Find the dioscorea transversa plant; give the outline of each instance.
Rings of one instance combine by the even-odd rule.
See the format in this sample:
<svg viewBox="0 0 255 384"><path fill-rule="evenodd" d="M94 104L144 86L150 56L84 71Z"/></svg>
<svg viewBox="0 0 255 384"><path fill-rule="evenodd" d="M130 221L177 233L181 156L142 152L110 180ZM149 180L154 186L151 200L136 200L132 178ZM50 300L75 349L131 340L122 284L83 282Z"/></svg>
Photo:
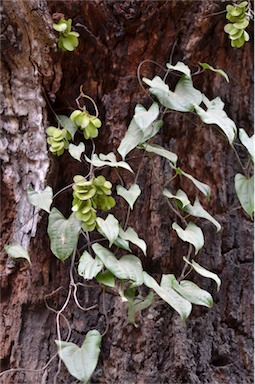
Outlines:
<svg viewBox="0 0 255 384"><path fill-rule="evenodd" d="M252 219L254 210L253 201L253 182L252 169L250 161L254 161L254 135L250 138L243 128L239 130L224 110L224 103L218 96L211 101L199 90L194 87L190 68L181 61L175 64L166 64L166 72L163 78L157 75L152 79L142 78L154 100L148 110L141 104L136 105L134 115L118 148L107 154L97 153L95 139L99 134L102 123L98 116L98 110L93 100L95 115L89 113L85 107L81 107L78 101L80 97L91 98L81 93L77 100L78 109L73 111L70 116L56 115L57 127L50 126L47 130L49 149L53 155L61 156L66 150L75 160L84 162L84 174L73 175L73 183L69 186L73 189L72 211L67 219L56 207L52 207L54 199L61 191L54 196L51 186L47 186L43 192L36 192L31 187L28 191L28 198L31 204L49 212L48 231L52 253L63 262L71 257L71 281L75 287L72 269L76 260L80 278L87 281L92 280L118 294L127 305L129 321L136 326L135 319L136 313L156 304L155 299L159 297L178 313L184 322L189 316L193 305L200 305L210 308L213 304L212 295L187 278L192 270L204 278L213 279L219 291L221 283L219 276L197 263L196 258L205 243L203 231L199 225L199 219L208 220L217 232L221 230L221 225L202 205L199 197L200 193L210 199L211 193L210 187L182 169L178 155L155 143L164 123L164 116L170 111L196 114L206 124L218 126L235 152L235 142L238 138L247 150L250 160L247 168L242 165L243 173L236 174L234 182L237 195L243 208ZM138 175L142 170L141 165L137 171L133 170L128 162L128 155L135 149L139 149L146 157L158 156L164 158L171 168L174 176L186 178L197 188L197 195L193 201L183 189L174 190L170 180L162 186L155 176L154 182L159 184L163 198L176 216L176 221L169 223L181 241L187 243L187 252L183 259L183 269L179 276L175 275L175 271L170 271L158 280L144 270L141 260L132 250L132 245L136 245L148 258L146 242L128 222L130 211L134 209L137 199L145 193L137 183ZM67 340L62 342L58 323L58 338L56 342L60 357L71 374L83 383L87 383L97 365L102 335L96 330L89 330L80 348ZM120 176L122 168L133 174L134 183L127 189L122 185L114 185L100 173L104 167L113 167ZM113 213L116 200L121 198L126 202L126 218L123 225ZM30 258L17 244L5 246L7 253L13 257ZM229 81L226 73L205 63L200 63L201 69L214 71ZM170 89L166 78L173 73L179 76L174 89ZM78 144L70 143L81 132L85 141ZM78 248L78 242L81 235L86 240L81 252ZM146 297L142 297L140 287L144 285L150 290ZM92 142L92 150L85 144L88 140ZM74 288L73 295L77 301L76 292ZM93 242L90 235L93 231ZM66 304L70 298L71 291Z"/></svg>

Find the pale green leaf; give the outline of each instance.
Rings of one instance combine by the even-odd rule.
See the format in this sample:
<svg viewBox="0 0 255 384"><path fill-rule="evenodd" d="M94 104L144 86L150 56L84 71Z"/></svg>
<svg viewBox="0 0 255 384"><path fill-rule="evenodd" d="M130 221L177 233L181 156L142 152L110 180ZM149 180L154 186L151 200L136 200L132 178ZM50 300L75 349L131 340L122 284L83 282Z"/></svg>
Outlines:
<svg viewBox="0 0 255 384"><path fill-rule="evenodd" d="M107 271L101 272L96 276L96 280L100 283L113 288L115 287L115 276L109 270L105 270Z"/></svg>
<svg viewBox="0 0 255 384"><path fill-rule="evenodd" d="M243 175L239 173L235 175L235 188L237 195L242 207L249 215L251 217L253 216L254 208L254 176L253 176L249 179L248 179Z"/></svg>
<svg viewBox="0 0 255 384"><path fill-rule="evenodd" d="M70 374L80 381L84 384L87 384L97 365L100 352L100 348L102 337L100 333L96 330L90 330L86 335L84 342L80 348L75 344L71 342L67 342L58 340L54 340L58 347L59 356L64 363Z"/></svg>
<svg viewBox="0 0 255 384"><path fill-rule="evenodd" d="M120 228L119 235L120 237L125 240L129 241L139 247L143 252L146 256L146 251L147 247L145 241L139 238L137 233L135 232L133 228L130 227L129 226L125 232L121 229Z"/></svg>
<svg viewBox="0 0 255 384"><path fill-rule="evenodd" d="M62 127L66 129L71 135L72 139L74 139L74 136L78 128L78 126L68 117L64 115L57 115L57 119Z"/></svg>
<svg viewBox="0 0 255 384"><path fill-rule="evenodd" d="M60 22L56 23L53 23L53 29L57 31L58 32L62 32L66 30L67 29L67 25L66 22Z"/></svg>
<svg viewBox="0 0 255 384"><path fill-rule="evenodd" d="M154 278L147 273L143 271L144 283L147 287L148 287L152 289L166 302L175 310L178 312L181 317L182 320L186 320L189 317L192 307L191 303L178 294L170 285L164 286L163 287L158 284Z"/></svg>
<svg viewBox="0 0 255 384"><path fill-rule="evenodd" d="M153 292L150 292L146 297L145 299L141 299L138 297L132 300L133 299L128 299L128 319L131 324L135 324L135 317L136 313L140 312L145 309L146 309L152 304L154 297L154 296Z"/></svg>
<svg viewBox="0 0 255 384"><path fill-rule="evenodd" d="M203 122L207 124L215 124L219 126L224 133L228 139L229 143L232 144L236 136L237 130L235 123L228 117L226 113L223 109L224 108L224 104L220 98L221 97L217 97L210 102L203 94L203 101L207 108L207 111L206 111L198 105L194 105L195 110L200 117Z"/></svg>
<svg viewBox="0 0 255 384"><path fill-rule="evenodd" d="M221 230L221 226L219 222L212 217L202 206L197 196L193 205L193 206L190 204L186 205L183 209L188 213L193 216L202 218L206 219L216 226L217 232Z"/></svg>
<svg viewBox="0 0 255 384"><path fill-rule="evenodd" d="M83 142L80 142L79 145L77 145L70 143L68 149L69 152L71 156L75 159L79 161L81 161L81 155L85 150L85 146Z"/></svg>
<svg viewBox="0 0 255 384"><path fill-rule="evenodd" d="M163 121L161 120L157 120L159 121L154 121L149 127L145 129L143 137L142 142L143 143L155 136L159 131L162 127L163 125Z"/></svg>
<svg viewBox="0 0 255 384"><path fill-rule="evenodd" d="M114 246L115 245L120 248L128 251L131 252L131 250L129 246L129 242L128 241L123 239L119 236L118 237L114 242Z"/></svg>
<svg viewBox="0 0 255 384"><path fill-rule="evenodd" d="M103 264L100 259L96 256L95 259L86 251L84 251L79 260L78 269L78 274L87 280L90 280L97 276L99 272L103 269Z"/></svg>
<svg viewBox="0 0 255 384"><path fill-rule="evenodd" d="M120 155L121 155L123 160L125 159L126 155L139 145L143 143L151 138L156 135L158 131L159 131L163 124L163 120L155 121L148 127L143 131L139 127L136 123L134 118L133 118L130 123L128 129L117 150Z"/></svg>
<svg viewBox="0 0 255 384"><path fill-rule="evenodd" d="M11 258L16 259L26 259L31 265L30 257L26 249L25 249L21 246L19 244L15 244L11 245L6 244L5 243L4 248L6 252Z"/></svg>
<svg viewBox="0 0 255 384"><path fill-rule="evenodd" d="M192 282L187 280L182 280L179 284L174 275L170 274L165 276L170 279L169 280L173 289L177 291L180 295L193 304L205 306L211 308L213 305L213 299L210 293L205 290L202 289Z"/></svg>
<svg viewBox="0 0 255 384"><path fill-rule="evenodd" d="M255 134L253 134L250 138L247 134L245 130L241 128L240 130L239 128L239 134L240 140L244 146L245 146L249 153L251 157L253 162L254 162L255 143Z"/></svg>
<svg viewBox="0 0 255 384"><path fill-rule="evenodd" d="M199 274L204 277L213 279L216 282L217 286L217 290L219 291L221 283L221 281L219 277L214 273L210 271L203 267L193 260L191 262L185 257L183 257L183 260L188 264L193 267L195 271Z"/></svg>
<svg viewBox="0 0 255 384"><path fill-rule="evenodd" d="M119 185L117 186L116 191L117 189L117 194L125 199L129 205L132 211L134 204L141 193L141 190L138 184L133 184L128 190L123 187Z"/></svg>
<svg viewBox="0 0 255 384"><path fill-rule="evenodd" d="M130 172L134 172L133 171L127 162L122 161L118 162L116 159L116 156L112 152L106 155L102 154L99 154L99 157L97 154L93 154L91 161L86 155L85 157L86 161L92 164L96 167L108 166L112 167L116 167L116 168L120 167L129 170Z"/></svg>
<svg viewBox="0 0 255 384"><path fill-rule="evenodd" d="M143 284L143 272L141 262L139 258L133 255L125 255L118 259L116 258L114 254L107 249L102 246L98 243L94 243L92 247L95 253L101 260L107 269L108 269L118 278L132 281L134 286L139 286Z"/></svg>
<svg viewBox="0 0 255 384"><path fill-rule="evenodd" d="M105 220L99 217L96 220L98 228L97 227L98 230L103 236L109 240L109 244L111 247L113 243L117 240L119 233L119 223L117 219L111 214L109 214Z"/></svg>
<svg viewBox="0 0 255 384"><path fill-rule="evenodd" d="M55 208L53 208L50 213L48 227L47 231L50 238L50 244L51 250L56 257L63 261L67 259L70 256L77 244L79 235L79 232L81 228L81 222L77 220L74 213L67 219Z"/></svg>
<svg viewBox="0 0 255 384"><path fill-rule="evenodd" d="M199 61L199 65L204 69L208 69L220 75L225 78L226 81L229 82L229 78L227 74L222 70L220 69L216 69L208 64L206 63L200 63Z"/></svg>
<svg viewBox="0 0 255 384"><path fill-rule="evenodd" d="M196 187L197 188L209 199L211 194L211 190L209 186L206 184L201 182L195 178L191 175L185 172L179 168L175 168L176 173L184 176L193 182L193 183Z"/></svg>
<svg viewBox="0 0 255 384"><path fill-rule="evenodd" d="M178 156L174 153L165 149L159 145L155 144L142 144L140 147L146 150L147 152L154 153L169 160L175 167L178 159Z"/></svg>
<svg viewBox="0 0 255 384"><path fill-rule="evenodd" d="M195 224L193 222L189 222L187 226L184 231L177 223L173 222L172 227L177 233L178 237L184 241L189 243L193 245L195 249L195 254L197 254L199 250L203 247L204 243L204 238L203 233L200 227L199 227Z"/></svg>
<svg viewBox="0 0 255 384"><path fill-rule="evenodd" d="M178 204L179 207L183 209L188 205L190 204L190 202L185 192L180 189L177 191L176 195L173 195L170 191L165 188L163 191L163 195L167 197L168 198L177 200Z"/></svg>
<svg viewBox="0 0 255 384"><path fill-rule="evenodd" d="M178 82L175 88L174 92L172 92L162 79L157 76L151 80L144 78L143 81L150 86L150 92L157 97L161 104L167 108L177 111L184 112L192 111L194 108L194 104L199 105L202 101L202 96L201 92L193 87L192 79L187 76L188 75L183 75Z"/></svg>
<svg viewBox="0 0 255 384"><path fill-rule="evenodd" d="M153 103L149 109L147 110L140 104L136 104L134 119L139 128L144 132L157 118L159 113L159 107L157 103L153 101Z"/></svg>
<svg viewBox="0 0 255 384"><path fill-rule="evenodd" d="M44 210L49 213L50 211L50 207L52 203L53 199L53 191L51 187L49 186L48 186L41 192L37 192L32 189L34 188L28 188L27 192L28 196L29 203Z"/></svg>
<svg viewBox="0 0 255 384"><path fill-rule="evenodd" d="M125 135L120 144L120 145L117 150L118 152L121 156L123 160L125 159L126 155L134 149L139 144L143 141L143 139L144 135L142 130L140 129L136 123L134 118L133 118L130 123L127 131L126 131Z"/></svg>
<svg viewBox="0 0 255 384"><path fill-rule="evenodd" d="M168 63L166 65L169 70L174 70L182 73L186 75L187 75L187 77L191 78L191 72L188 66L183 63L178 61L176 65L172 65Z"/></svg>

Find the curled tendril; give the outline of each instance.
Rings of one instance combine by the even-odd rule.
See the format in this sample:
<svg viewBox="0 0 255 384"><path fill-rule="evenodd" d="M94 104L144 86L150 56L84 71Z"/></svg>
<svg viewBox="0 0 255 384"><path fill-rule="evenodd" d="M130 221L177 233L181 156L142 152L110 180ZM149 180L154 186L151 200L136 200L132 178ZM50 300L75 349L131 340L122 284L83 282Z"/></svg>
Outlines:
<svg viewBox="0 0 255 384"><path fill-rule="evenodd" d="M80 95L75 99L77 100L75 100L78 107L82 110L86 110L86 106L81 107L80 102L79 104L79 99L81 98L85 98L91 101L91 103L92 103L95 110L95 116L97 117L99 116L99 112L97 106L95 102L91 97L87 95L83 92L83 88L84 84L83 83L80 87Z"/></svg>

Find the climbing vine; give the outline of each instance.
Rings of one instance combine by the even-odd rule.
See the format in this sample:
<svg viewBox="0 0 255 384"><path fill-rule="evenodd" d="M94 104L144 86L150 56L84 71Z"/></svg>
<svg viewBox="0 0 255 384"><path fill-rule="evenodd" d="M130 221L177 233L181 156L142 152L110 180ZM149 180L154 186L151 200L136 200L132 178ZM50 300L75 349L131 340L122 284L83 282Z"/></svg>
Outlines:
<svg viewBox="0 0 255 384"><path fill-rule="evenodd" d="M243 128L237 128L224 109L224 104L219 96L211 100L193 85L193 76L189 67L184 62L166 63L164 78L157 75L151 79L147 78L139 79L152 97L153 101L147 110L141 103L136 105L134 115L118 148L107 154L97 153L96 139L100 133L102 124L95 101L80 88L80 93L76 100L76 109L68 116L55 114L56 124L46 129L49 151L56 156L61 156L66 151L77 161L84 162L84 174L73 175L73 183L54 195L52 188L48 185L42 193L29 188L27 195L30 204L46 211L49 215L47 231L49 236L51 252L62 262L71 258L69 292L62 308L56 314L58 353L71 375L83 383L87 383L97 366L102 338L108 329L108 320L106 315L106 328L103 334L94 328L86 334L81 347L69 341L71 333L63 341L60 329L60 316L68 323L62 312L69 303L72 294L79 309L86 311L96 307L83 308L77 298L77 287L87 281L92 280L101 287L121 296L123 304L128 306L128 321L136 327L136 314L152 305L156 305L157 296L164 301L180 315L181 320L185 321L190 315L193 305L200 305L211 308L213 304L213 298L211 294L187 278L193 270L203 278L213 279L219 291L221 283L220 277L212 271L206 269L195 260L204 245L204 235L197 219L209 220L217 232L221 230L221 225L201 204L199 194L204 195L209 200L211 196L211 187L185 171L177 154L166 149L156 143L157 137L164 124L164 118L169 111L184 113L194 113L205 124L216 125L225 136L236 154L235 143L238 138L247 151L249 162L243 165L238 157L242 172L237 174L234 180L236 193L243 209L252 219L254 211L254 177L252 173L254 158L254 135L250 138ZM133 250L134 245L147 255L146 239L141 239L135 228L129 226L129 216L137 201L145 193L138 184L138 177L142 169L142 161L146 157L152 160L156 155L167 161L172 171L172 179L161 183L156 176L154 182L159 185L162 197L176 218L174 222L169 223L181 241L187 243L186 254L183 258L183 269L178 277L172 271L162 275L159 282L144 269L140 259ZM248 25L247 12L247 1L227 7L227 18L230 22L224 29L230 36L232 47L240 47L249 39L245 29ZM78 33L71 31L72 19L67 20L61 18L53 27L59 34L58 47L63 50L72 51L78 46ZM54 198L68 188L72 191L71 213L67 219L54 205ZM174 190L172 180L176 177L186 178L196 186L197 195L193 201L183 189ZM26 259L30 263L29 254L19 244L4 245L9 257ZM112 210L120 197L126 202L125 220L121 222L114 214ZM139 149L142 154L141 166L135 171L129 163L128 156L134 149ZM121 184L114 184L105 178L101 171L106 167L115 168ZM199 63L201 71L209 70L229 81L227 74L222 69L216 69L206 63ZM133 175L133 183L128 189L124 188L122 169ZM94 108L93 115L88 111L86 106L81 106L79 100L81 99L92 102ZM174 89L170 89L167 79L173 74L179 77ZM76 282L73 274L75 262L80 280ZM149 293L144 298L139 289L144 285ZM78 132L84 136L77 146L73 139L79 137ZM87 141L93 144L87 147ZM90 236L92 232L94 236L92 241ZM45 297L46 306L50 309Z"/></svg>

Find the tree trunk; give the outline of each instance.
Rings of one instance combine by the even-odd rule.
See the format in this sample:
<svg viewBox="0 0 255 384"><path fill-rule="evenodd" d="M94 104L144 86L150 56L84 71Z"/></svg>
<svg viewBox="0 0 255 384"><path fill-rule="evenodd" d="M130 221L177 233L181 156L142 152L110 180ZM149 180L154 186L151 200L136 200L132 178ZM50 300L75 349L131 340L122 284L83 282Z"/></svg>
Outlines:
<svg viewBox="0 0 255 384"><path fill-rule="evenodd" d="M2 181L1 190L3 244L12 240L30 249L32 265L30 269L14 268L3 251L1 258L1 371L13 368L24 368L32 371L12 371L0 376L0 383L77 383L63 365L57 377L58 363L57 357L44 369L40 371L56 352L56 315L44 303L58 311L64 303L68 291L70 260L63 263L56 259L50 251L47 233L47 214L41 213L30 220L33 210L27 201L26 190L30 185L38 191L51 184L55 192L72 182L74 174L85 174L84 167L66 154L59 158L48 155L45 132L48 125L55 125L52 110L67 115L75 108L80 87L97 102L103 123L97 143L97 153L115 152L133 115L136 103L150 104L150 99L138 84L137 69L141 61L149 59L163 66L172 58L172 62L183 61L196 73L198 62L206 62L229 73L230 83L208 70L195 78L194 85L211 99L218 96L225 102L227 114L251 136L253 123L253 43L246 43L242 49L232 49L224 31L225 19L225 3L214 1L87 1L3 0L2 78L3 90L2 107L3 123L1 142ZM98 303L97 308L87 311L80 310L72 299L63 313L71 326L71 340L80 346L88 330L96 327L102 334L107 326L105 311L109 322L109 329L103 338L99 363L90 383L121 384L187 383L192 384L253 383L253 300L253 277L252 222L241 210L234 189L234 175L240 171L233 151L216 128L203 125L191 115L172 112L166 119L156 142L179 155L180 167L212 188L211 203L204 201L206 209L222 224L222 230L217 234L210 224L202 223L206 243L196 260L206 268L218 274L222 281L221 289L217 293L213 281L192 274L192 280L212 293L215 301L212 309L195 306L189 319L184 323L167 303L151 307L137 315L135 327L127 321L127 307L120 297L102 292L98 286L79 287L78 295L81 305L88 307ZM155 157L153 161L144 158L138 182L143 192L130 216L130 224L148 244L148 258L139 254L145 270L156 277L164 273L181 274L186 246L172 234L171 224L175 219L174 214L168 211L155 179L155 174L162 181L171 177L168 163ZM56 39L53 33L51 15L63 12L65 19L72 18L75 29L80 35L78 48L73 52L56 52ZM142 65L141 76L152 78L155 74L164 75L162 68L152 62ZM71 190L57 199L57 207L67 216L70 212ZM195 196L195 192L187 181L179 180L175 182L176 189L183 188L190 197ZM133 151L132 167L137 170L141 160L140 151ZM67 324L62 318L60 322L63 340L68 334ZM120 219L124 219L122 206L118 205L113 211ZM114 172L107 171L106 178L116 184L117 178ZM125 174L126 185L131 185L133 178ZM245 158L245 153L240 152L241 158Z"/></svg>

